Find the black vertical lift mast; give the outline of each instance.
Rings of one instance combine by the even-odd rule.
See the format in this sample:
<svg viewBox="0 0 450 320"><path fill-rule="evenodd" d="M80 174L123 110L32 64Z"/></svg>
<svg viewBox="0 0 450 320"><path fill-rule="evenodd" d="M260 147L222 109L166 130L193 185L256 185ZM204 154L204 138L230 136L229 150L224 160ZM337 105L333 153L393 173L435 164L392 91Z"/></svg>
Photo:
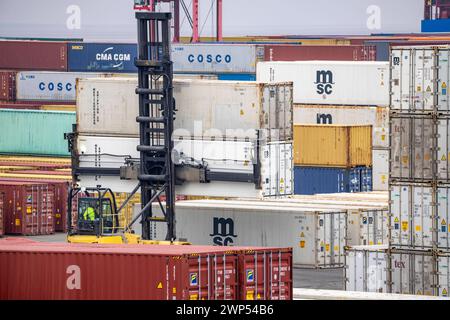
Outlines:
<svg viewBox="0 0 450 320"><path fill-rule="evenodd" d="M140 167L138 177L141 189L142 217L142 239L150 239L150 223L154 221L167 223L167 230L166 240L172 241L176 240L175 219L175 173L172 158L173 143L172 136L175 111L175 102L173 96L173 68L170 56L170 24L171 14L158 12L135 12L138 25L138 56L135 62L138 72L138 86L135 93L139 95L139 115L136 119L140 128L140 143L137 148L140 153ZM164 219L153 217L152 212L152 202L157 202L164 214ZM160 197L165 194L165 205L163 205Z"/></svg>

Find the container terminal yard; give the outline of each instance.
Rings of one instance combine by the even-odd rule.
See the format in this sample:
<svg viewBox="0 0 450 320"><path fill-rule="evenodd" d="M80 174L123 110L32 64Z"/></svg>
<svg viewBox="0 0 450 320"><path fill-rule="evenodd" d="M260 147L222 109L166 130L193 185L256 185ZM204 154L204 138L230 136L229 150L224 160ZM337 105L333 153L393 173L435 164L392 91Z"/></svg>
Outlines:
<svg viewBox="0 0 450 320"><path fill-rule="evenodd" d="M260 304L272 300L449 300L450 276L450 0L318 0L314 5L305 0L261 1L257 4L230 0L171 0L69 1L43 0L29 5L24 13L16 1L4 0L0 3L0 300L260 300Z"/></svg>

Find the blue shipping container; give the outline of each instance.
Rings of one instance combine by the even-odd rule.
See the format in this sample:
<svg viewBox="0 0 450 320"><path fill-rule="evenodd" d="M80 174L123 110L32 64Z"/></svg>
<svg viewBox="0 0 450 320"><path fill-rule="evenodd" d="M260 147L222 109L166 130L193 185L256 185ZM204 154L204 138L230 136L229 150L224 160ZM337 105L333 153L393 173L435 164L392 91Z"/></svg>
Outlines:
<svg viewBox="0 0 450 320"><path fill-rule="evenodd" d="M426 33L450 32L450 19L438 19L436 20L422 20L421 25L421 32Z"/></svg>
<svg viewBox="0 0 450 320"><path fill-rule="evenodd" d="M134 64L135 59L137 56L137 44L123 44L101 43L68 43L68 67L69 71L88 72L137 72L137 69Z"/></svg>
<svg viewBox="0 0 450 320"><path fill-rule="evenodd" d="M309 195L325 193L361 192L372 191L372 169L367 167L358 167L349 169L341 168L319 167L308 167L296 166L294 169L294 193L301 195Z"/></svg>
<svg viewBox="0 0 450 320"><path fill-rule="evenodd" d="M256 74L248 74L238 73L236 74L218 74L218 80L245 81L256 81Z"/></svg>

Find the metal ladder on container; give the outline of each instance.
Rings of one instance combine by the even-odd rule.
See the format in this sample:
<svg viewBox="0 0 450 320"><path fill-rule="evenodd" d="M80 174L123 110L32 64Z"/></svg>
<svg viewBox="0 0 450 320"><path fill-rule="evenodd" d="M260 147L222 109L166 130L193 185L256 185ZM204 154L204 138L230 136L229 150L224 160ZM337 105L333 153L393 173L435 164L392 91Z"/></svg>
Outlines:
<svg viewBox="0 0 450 320"><path fill-rule="evenodd" d="M173 67L170 58L170 24L171 14L158 12L136 12L136 17L138 24L138 55L135 64L138 69L138 85L136 89L139 99L139 116L135 119L139 123L140 143L136 148L140 153L140 164L138 178L141 187L142 219L142 238L146 240L151 239L151 222L167 222L166 240L172 241L176 239L175 224L175 172L172 156L173 145L172 136L175 111L175 102L173 96ZM164 214L164 218L153 217L151 205L156 201ZM160 195L165 194L165 206L161 203Z"/></svg>

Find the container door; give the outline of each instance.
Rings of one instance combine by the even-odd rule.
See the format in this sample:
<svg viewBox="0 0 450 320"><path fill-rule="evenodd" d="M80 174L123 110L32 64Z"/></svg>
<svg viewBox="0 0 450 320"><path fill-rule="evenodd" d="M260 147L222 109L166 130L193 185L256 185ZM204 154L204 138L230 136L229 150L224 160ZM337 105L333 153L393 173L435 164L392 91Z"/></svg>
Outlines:
<svg viewBox="0 0 450 320"><path fill-rule="evenodd" d="M335 213L331 214L333 222L332 229L333 227L332 234L332 242L330 250L332 250L332 263L336 266L341 266L345 265L345 254L344 252L346 244L347 230L347 213L341 212L343 213Z"/></svg>
<svg viewBox="0 0 450 320"><path fill-rule="evenodd" d="M450 73L449 57L450 51L447 49L439 49L438 56L438 72L437 81L438 103L438 111L450 111L449 95L448 88L450 77L449 71Z"/></svg>
<svg viewBox="0 0 450 320"><path fill-rule="evenodd" d="M292 144L288 143L273 143L262 146L261 150L262 152L261 161L261 174L263 193L263 197L272 196L291 195L293 191L293 176L292 153Z"/></svg>
<svg viewBox="0 0 450 320"><path fill-rule="evenodd" d="M450 246L449 232L450 222L449 220L450 216L450 207L449 194L450 189L447 187L438 187L437 190L437 232L437 247L445 250L449 250Z"/></svg>
<svg viewBox="0 0 450 320"><path fill-rule="evenodd" d="M364 256L363 252L359 251L347 251L346 258L345 275L345 289L348 291L364 291L364 281L363 277L364 271Z"/></svg>
<svg viewBox="0 0 450 320"><path fill-rule="evenodd" d="M316 214L317 220L316 218L317 241L316 239L317 247L317 267L327 267L330 259L327 259L327 244L329 249L329 233L327 237L327 229L329 232L328 225L327 214L320 213Z"/></svg>
<svg viewBox="0 0 450 320"><path fill-rule="evenodd" d="M449 297L450 281L450 270L449 266L450 262L450 256L448 255L441 255L437 257L437 279L438 283L437 288L437 295L443 297Z"/></svg>
<svg viewBox="0 0 450 320"><path fill-rule="evenodd" d="M407 253L402 254L398 253L392 253L390 258L391 260L391 283L392 281L391 293L404 294L411 294L411 287L410 283L412 279L411 272L412 274L410 259L411 255Z"/></svg>
<svg viewBox="0 0 450 320"><path fill-rule="evenodd" d="M260 122L261 121L260 127L266 129L268 134L267 141L288 141L293 139L292 119L293 115L292 110L292 86L284 84L278 85L264 85L263 90L262 110Z"/></svg>
<svg viewBox="0 0 450 320"><path fill-rule="evenodd" d="M410 91L411 85L411 75L413 64L411 50L397 49L399 50L392 50L391 63L392 92L391 101L391 108L394 109L404 110L408 110L410 105L412 105L412 100L413 92Z"/></svg>
<svg viewBox="0 0 450 320"><path fill-rule="evenodd" d="M252 252L248 251L239 255L239 269L240 295L239 300L265 300L270 299L269 289L267 285L267 275L268 271L267 268L272 262L270 254L266 256L266 252ZM266 262L270 260L270 263Z"/></svg>
<svg viewBox="0 0 450 320"><path fill-rule="evenodd" d="M380 293L387 292L387 264L386 255L384 252L376 251L367 251L366 254L367 261L366 264L366 292L376 292Z"/></svg>
<svg viewBox="0 0 450 320"><path fill-rule="evenodd" d="M374 234L375 232L374 244L379 245L384 244L388 244L389 239L388 220L389 219L388 214L388 210L378 210L376 211L375 212L375 219L374 217L375 225L375 229Z"/></svg>
<svg viewBox="0 0 450 320"><path fill-rule="evenodd" d="M268 289L269 295L267 298L271 300L291 300L293 292L292 265L292 254L290 251L282 250L270 250L270 259L266 259L266 262L270 260L270 264L265 268L269 273L267 277L270 280L268 284Z"/></svg>
<svg viewBox="0 0 450 320"><path fill-rule="evenodd" d="M410 151L411 153L411 123L409 119L397 118L391 118L391 135L392 133L391 141L390 176L393 178L409 178L410 176L411 156Z"/></svg>
<svg viewBox="0 0 450 320"><path fill-rule="evenodd" d="M432 119L426 118L420 118L413 120L414 140L414 145L413 161L412 173L409 178L418 179L429 180L433 178L433 155L434 145L433 128L434 124Z"/></svg>
<svg viewBox="0 0 450 320"><path fill-rule="evenodd" d="M435 86L434 82L436 78L435 71L435 53L431 50L415 49L414 70L414 77L413 81L415 90L414 94L415 100L412 109L419 111L433 110L434 106L434 100Z"/></svg>
<svg viewBox="0 0 450 320"><path fill-rule="evenodd" d="M424 248L426 247L430 248L433 247L433 228L434 230L433 205L432 188L426 187L418 187L412 187L413 195L413 222L412 220L411 230L413 234L410 245L414 247Z"/></svg>
<svg viewBox="0 0 450 320"><path fill-rule="evenodd" d="M443 118L438 120L437 125L437 154L436 158L437 164L437 171L438 179L444 182L448 181L450 177L449 172L449 161L450 151L449 146L450 130L448 130L449 126L449 119Z"/></svg>
<svg viewBox="0 0 450 320"><path fill-rule="evenodd" d="M391 213L391 244L395 246L409 246L410 234L409 230L410 224L410 205L409 207L410 199L409 195L410 193L410 186L399 186L395 185L391 187L390 196L391 203L390 207Z"/></svg>

